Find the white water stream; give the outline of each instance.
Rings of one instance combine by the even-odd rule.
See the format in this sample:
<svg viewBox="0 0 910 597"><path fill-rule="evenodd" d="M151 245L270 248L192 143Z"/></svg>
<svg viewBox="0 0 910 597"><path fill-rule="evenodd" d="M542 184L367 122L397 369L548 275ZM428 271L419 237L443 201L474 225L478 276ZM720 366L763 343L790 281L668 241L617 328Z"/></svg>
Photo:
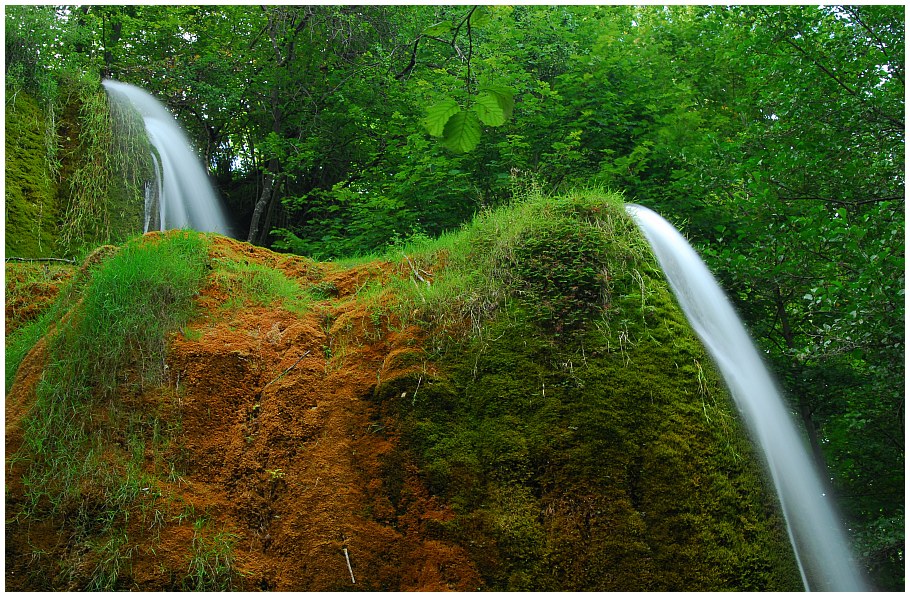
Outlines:
<svg viewBox="0 0 910 597"><path fill-rule="evenodd" d="M806 589L818 591L859 591L868 589L863 575L849 548L844 527L807 450L802 436L777 387L733 307L702 260L681 234L668 222L652 210L636 205L627 205L626 209L646 237L686 317L716 362L754 439L759 444L776 489Z"/></svg>
<svg viewBox="0 0 910 597"><path fill-rule="evenodd" d="M157 99L139 87L106 79L104 85L112 102L126 102L142 115L149 140L155 150L152 155L156 179L147 189L145 211L146 216L145 231L155 227L161 230L185 228L190 228L200 231L228 234L228 226L224 211L205 170L186 136L175 119ZM157 204L157 218L153 216Z"/></svg>

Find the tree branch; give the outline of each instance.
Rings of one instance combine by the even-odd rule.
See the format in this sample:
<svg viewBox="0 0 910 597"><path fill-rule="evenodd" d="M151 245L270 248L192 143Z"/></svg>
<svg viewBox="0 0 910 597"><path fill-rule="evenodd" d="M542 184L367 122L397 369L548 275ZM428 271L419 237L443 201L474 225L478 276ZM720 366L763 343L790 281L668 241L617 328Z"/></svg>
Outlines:
<svg viewBox="0 0 910 597"><path fill-rule="evenodd" d="M422 34L418 35L413 44L410 60L408 65L398 74L395 77L396 80L400 80L408 76L416 65L416 56L418 48L419 43L423 36Z"/></svg>
<svg viewBox="0 0 910 597"><path fill-rule="evenodd" d="M814 201L847 207L894 201L905 201L904 195L894 195L896 196L876 197L853 200L843 200L814 196L802 196L778 197L782 201Z"/></svg>
<svg viewBox="0 0 910 597"><path fill-rule="evenodd" d="M22 262L59 262L66 263L74 265L77 264L77 261L72 259L58 258L51 257L37 258L9 257L5 257L7 262L11 261Z"/></svg>
<svg viewBox="0 0 910 597"><path fill-rule="evenodd" d="M468 66L468 76L470 76L470 63L472 51L472 35L470 21L471 16L477 8L475 5L456 25L450 41L434 36L419 34L413 43L410 59L408 65L400 72L395 77L396 80L401 80L408 76L416 66L416 55L418 50L419 44L422 39L429 39L451 47L460 60L464 61L467 60ZM469 45L468 56L466 57L456 42L461 29L467 23L467 28L469 40Z"/></svg>
<svg viewBox="0 0 910 597"><path fill-rule="evenodd" d="M889 64L894 62L889 54L886 50L887 46L881 39L860 17L857 7L845 6L841 8L850 15L854 22L855 22L860 26L874 39L876 48L882 53Z"/></svg>
<svg viewBox="0 0 910 597"><path fill-rule="evenodd" d="M834 73L819 61L814 58L808 51L794 41L791 36L785 33L779 38L793 48L800 54L819 69L839 86L851 95L859 100L861 104L868 105L866 101L859 93L844 82ZM869 105L869 107L872 111L893 124L903 130L904 126L904 121L885 113L875 105ZM758 7L769 19L774 20L764 7ZM800 31L797 31L804 37L806 36Z"/></svg>

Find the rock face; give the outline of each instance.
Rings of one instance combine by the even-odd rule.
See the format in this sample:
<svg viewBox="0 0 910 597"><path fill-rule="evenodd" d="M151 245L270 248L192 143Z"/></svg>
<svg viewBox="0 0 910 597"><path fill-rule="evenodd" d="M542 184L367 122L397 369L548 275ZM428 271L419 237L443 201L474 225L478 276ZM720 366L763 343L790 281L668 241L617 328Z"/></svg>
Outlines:
<svg viewBox="0 0 910 597"><path fill-rule="evenodd" d="M537 243L503 254L534 259L532 266L511 269L533 281L512 280L513 293L494 310L485 303L443 291L456 316L428 316L426 310L459 258L448 248L345 268L275 253L214 235L208 241L209 272L196 297L196 316L171 334L162 381L137 385L126 371L121 392L82 411L98 439L93 457L111 472L107 481L83 485L57 508L51 498L31 499L36 396L54 331L24 358L6 402L7 589L71 589L418 590L800 590L800 582L777 510L723 388L656 271L641 269L634 294L616 282L622 267L592 267L600 253L571 250L592 285L613 278L612 293L590 293L574 288L552 306L529 304L555 297L544 270L559 266ZM292 282L297 294L267 297L265 280ZM602 313L579 301L609 295L609 309ZM115 513L100 523L117 487L123 496ZM573 243L573 235L555 234L558 243ZM554 326L554 313L572 327Z"/></svg>
<svg viewBox="0 0 910 597"><path fill-rule="evenodd" d="M237 563L259 587L277 590L474 590L483 584L463 547L433 537L426 527L454 517L450 509L424 489L416 468L398 455L402 469L394 472L402 487L390 488L385 469L398 444L374 419L369 399L379 377L399 372L386 366L388 357L414 343L416 330L381 333L371 327L368 313L346 292L355 287L351 280L370 276L356 271L325 275L334 287L343 289L331 304L302 316L265 308L248 309L199 327L199 338L175 340L170 361L171 374L180 378L186 479L190 480L194 499L200 506L217 505L223 516L222 524L243 533L250 550Z"/></svg>

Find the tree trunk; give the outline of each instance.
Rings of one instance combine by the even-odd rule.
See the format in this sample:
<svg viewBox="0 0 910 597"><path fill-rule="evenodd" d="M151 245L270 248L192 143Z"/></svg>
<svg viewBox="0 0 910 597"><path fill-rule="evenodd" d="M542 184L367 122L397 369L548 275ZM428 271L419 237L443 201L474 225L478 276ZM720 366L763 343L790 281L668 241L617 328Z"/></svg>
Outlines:
<svg viewBox="0 0 910 597"><path fill-rule="evenodd" d="M264 247L268 242L268 238L272 225L275 210L282 192L285 185L283 181L273 186L274 190L273 194L274 196L269 202L265 218L263 222L257 244Z"/></svg>
<svg viewBox="0 0 910 597"><path fill-rule="evenodd" d="M268 171L265 176L262 192L255 206L251 221L248 237L248 242L253 243L258 237L261 216L271 201L272 191L276 176L275 172L277 169L277 160L272 159L270 162Z"/></svg>

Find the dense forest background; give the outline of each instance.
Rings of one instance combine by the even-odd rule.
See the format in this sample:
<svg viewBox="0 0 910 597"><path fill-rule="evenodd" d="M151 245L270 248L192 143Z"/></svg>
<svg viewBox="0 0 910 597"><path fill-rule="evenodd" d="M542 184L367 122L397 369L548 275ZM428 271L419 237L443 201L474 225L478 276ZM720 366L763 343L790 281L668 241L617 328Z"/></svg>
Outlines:
<svg viewBox="0 0 910 597"><path fill-rule="evenodd" d="M6 38L7 254L63 254L112 239L147 176L138 163L114 159L131 154L113 128L100 81L107 77L142 86L165 103L191 135L230 213L235 237L321 259L356 255L457 228L477 213L532 194L587 186L616 190L675 221L696 246L731 296L784 387L849 521L853 543L880 588L901 589L904 575L904 6L813 7L327 6L104 6L6 6Z"/></svg>

